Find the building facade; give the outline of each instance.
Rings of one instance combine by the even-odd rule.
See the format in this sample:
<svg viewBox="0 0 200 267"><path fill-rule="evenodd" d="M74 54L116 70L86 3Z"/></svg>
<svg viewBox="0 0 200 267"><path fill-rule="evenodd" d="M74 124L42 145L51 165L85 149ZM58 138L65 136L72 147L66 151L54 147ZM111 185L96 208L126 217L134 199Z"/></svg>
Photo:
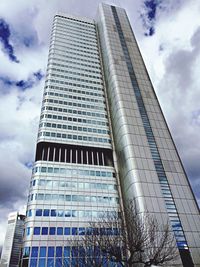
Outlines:
<svg viewBox="0 0 200 267"><path fill-rule="evenodd" d="M3 246L0 264L1 267L17 267L19 266L20 258L20 253L22 246L23 237L24 229L24 224L25 216L20 214L17 212L13 212L9 214L8 219L8 223L6 232L5 239Z"/></svg>
<svg viewBox="0 0 200 267"><path fill-rule="evenodd" d="M51 38L46 79L39 128L35 162L32 175L27 208L26 228L21 266L59 266L64 254L67 262L71 263L70 248L66 245L68 239L84 234L88 226L88 222L100 217L106 211L118 211L119 206L131 199L135 200L140 212L147 211L154 215L162 222L169 220L173 229L180 254L179 266L200 266L200 223L199 210L157 99L148 75L127 17L124 9L104 4L100 4L97 21L59 14L55 16Z"/></svg>

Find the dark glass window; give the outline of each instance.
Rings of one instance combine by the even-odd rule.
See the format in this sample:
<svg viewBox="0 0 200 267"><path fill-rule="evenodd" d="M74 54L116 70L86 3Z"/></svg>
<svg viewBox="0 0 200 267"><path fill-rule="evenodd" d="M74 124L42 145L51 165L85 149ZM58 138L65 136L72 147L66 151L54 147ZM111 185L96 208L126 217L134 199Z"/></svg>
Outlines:
<svg viewBox="0 0 200 267"><path fill-rule="evenodd" d="M79 228L79 235L84 235L85 233L85 228Z"/></svg>
<svg viewBox="0 0 200 267"><path fill-rule="evenodd" d="M38 267L44 267L45 265L45 258L40 258L39 261Z"/></svg>
<svg viewBox="0 0 200 267"><path fill-rule="evenodd" d="M54 227L50 227L49 235L50 234L51 235L55 235L55 232L56 228Z"/></svg>
<svg viewBox="0 0 200 267"><path fill-rule="evenodd" d="M36 216L42 216L42 209L36 209Z"/></svg>
<svg viewBox="0 0 200 267"><path fill-rule="evenodd" d="M47 261L47 267L51 267L54 266L54 259L53 258L49 258Z"/></svg>
<svg viewBox="0 0 200 267"><path fill-rule="evenodd" d="M48 235L48 227L42 227L42 235Z"/></svg>
<svg viewBox="0 0 200 267"><path fill-rule="evenodd" d="M46 247L40 247L40 257L46 257Z"/></svg>
<svg viewBox="0 0 200 267"><path fill-rule="evenodd" d="M70 235L70 228L69 227L65 227L64 231L64 235Z"/></svg>
<svg viewBox="0 0 200 267"><path fill-rule="evenodd" d="M62 257L62 247L56 247L56 257Z"/></svg>
<svg viewBox="0 0 200 267"><path fill-rule="evenodd" d="M32 247L31 257L37 257L38 255L38 247Z"/></svg>
<svg viewBox="0 0 200 267"><path fill-rule="evenodd" d="M37 267L37 259L31 258L30 263L30 267Z"/></svg>
<svg viewBox="0 0 200 267"><path fill-rule="evenodd" d="M63 227L57 227L57 235L63 235Z"/></svg>
<svg viewBox="0 0 200 267"><path fill-rule="evenodd" d="M34 233L33 231L34 235L40 235L40 227L34 227Z"/></svg>
<svg viewBox="0 0 200 267"><path fill-rule="evenodd" d="M43 214L43 216L49 216L50 210L48 209L44 209Z"/></svg>
<svg viewBox="0 0 200 267"><path fill-rule="evenodd" d="M68 246L69 247L64 247L64 257L70 257L70 247Z"/></svg>
<svg viewBox="0 0 200 267"><path fill-rule="evenodd" d="M55 217L56 215L56 210L51 210L51 216Z"/></svg>
<svg viewBox="0 0 200 267"><path fill-rule="evenodd" d="M74 227L72 229L72 235L77 235L78 233L78 228Z"/></svg>
<svg viewBox="0 0 200 267"><path fill-rule="evenodd" d="M48 257L54 257L54 247L48 247Z"/></svg>

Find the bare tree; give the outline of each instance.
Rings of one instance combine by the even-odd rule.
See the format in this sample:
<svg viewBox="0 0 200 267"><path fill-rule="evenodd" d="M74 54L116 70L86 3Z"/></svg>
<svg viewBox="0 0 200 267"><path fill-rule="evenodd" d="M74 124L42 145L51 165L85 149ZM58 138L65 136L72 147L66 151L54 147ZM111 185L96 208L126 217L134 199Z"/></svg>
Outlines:
<svg viewBox="0 0 200 267"><path fill-rule="evenodd" d="M140 266L147 267L153 265L158 266L163 266L167 264L171 264L179 255L173 233L169 224L161 225L155 217L147 213L138 213L132 200L125 208L124 211L117 214L116 212L108 213L100 219L98 221L90 223L90 227L78 241L77 245L82 252L82 256L79 250L79 264L74 266L94 266L99 267L104 265L102 261L111 261L117 263L122 266L129 266L127 267ZM83 264L81 265L81 259Z"/></svg>

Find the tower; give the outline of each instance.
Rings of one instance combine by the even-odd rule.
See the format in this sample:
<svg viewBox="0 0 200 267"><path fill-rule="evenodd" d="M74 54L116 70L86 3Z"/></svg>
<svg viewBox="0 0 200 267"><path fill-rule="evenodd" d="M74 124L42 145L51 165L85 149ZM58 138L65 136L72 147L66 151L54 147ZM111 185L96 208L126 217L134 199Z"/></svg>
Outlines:
<svg viewBox="0 0 200 267"><path fill-rule="evenodd" d="M22 266L56 266L62 261L63 254L70 263L69 247L65 245L68 238L73 236L82 235L87 230L88 221L101 217L103 211L117 211L120 203L125 203L130 199L134 199L140 211L148 211L153 214L163 222L170 221L176 240L182 261L182 266L200 266L199 241L199 233L200 225L199 210L154 91L148 75L127 17L124 9L104 4L100 4L97 21L60 14L55 16L53 25L44 94L39 127L35 164L34 165L27 208L26 231L22 261Z"/></svg>
<svg viewBox="0 0 200 267"><path fill-rule="evenodd" d="M20 257L20 253L22 245L23 236L24 228L24 224L25 216L20 214L17 212L13 212L9 214L8 218L8 222L5 239L3 246L0 264L0 266L5 267L18 267L19 265Z"/></svg>

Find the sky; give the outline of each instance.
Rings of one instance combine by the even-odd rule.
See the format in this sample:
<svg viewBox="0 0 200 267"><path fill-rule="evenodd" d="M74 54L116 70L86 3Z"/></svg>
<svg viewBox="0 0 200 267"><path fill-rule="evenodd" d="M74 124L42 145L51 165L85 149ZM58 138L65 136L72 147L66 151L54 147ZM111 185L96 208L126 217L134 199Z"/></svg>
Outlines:
<svg viewBox="0 0 200 267"><path fill-rule="evenodd" d="M0 248L3 243L6 229L8 213L18 210L23 211L27 201L28 189L31 176L31 168L34 160L37 134L45 76L52 23L54 14L59 11L69 14L94 18L100 0L14 0L0 0L0 6ZM200 137L199 133L200 127L200 77L199 73L200 65L200 26L199 22L200 12L200 1L190 0L115 0L103 2L120 6L126 9L129 18L148 71L152 82L184 166L197 199L200 205Z"/></svg>

